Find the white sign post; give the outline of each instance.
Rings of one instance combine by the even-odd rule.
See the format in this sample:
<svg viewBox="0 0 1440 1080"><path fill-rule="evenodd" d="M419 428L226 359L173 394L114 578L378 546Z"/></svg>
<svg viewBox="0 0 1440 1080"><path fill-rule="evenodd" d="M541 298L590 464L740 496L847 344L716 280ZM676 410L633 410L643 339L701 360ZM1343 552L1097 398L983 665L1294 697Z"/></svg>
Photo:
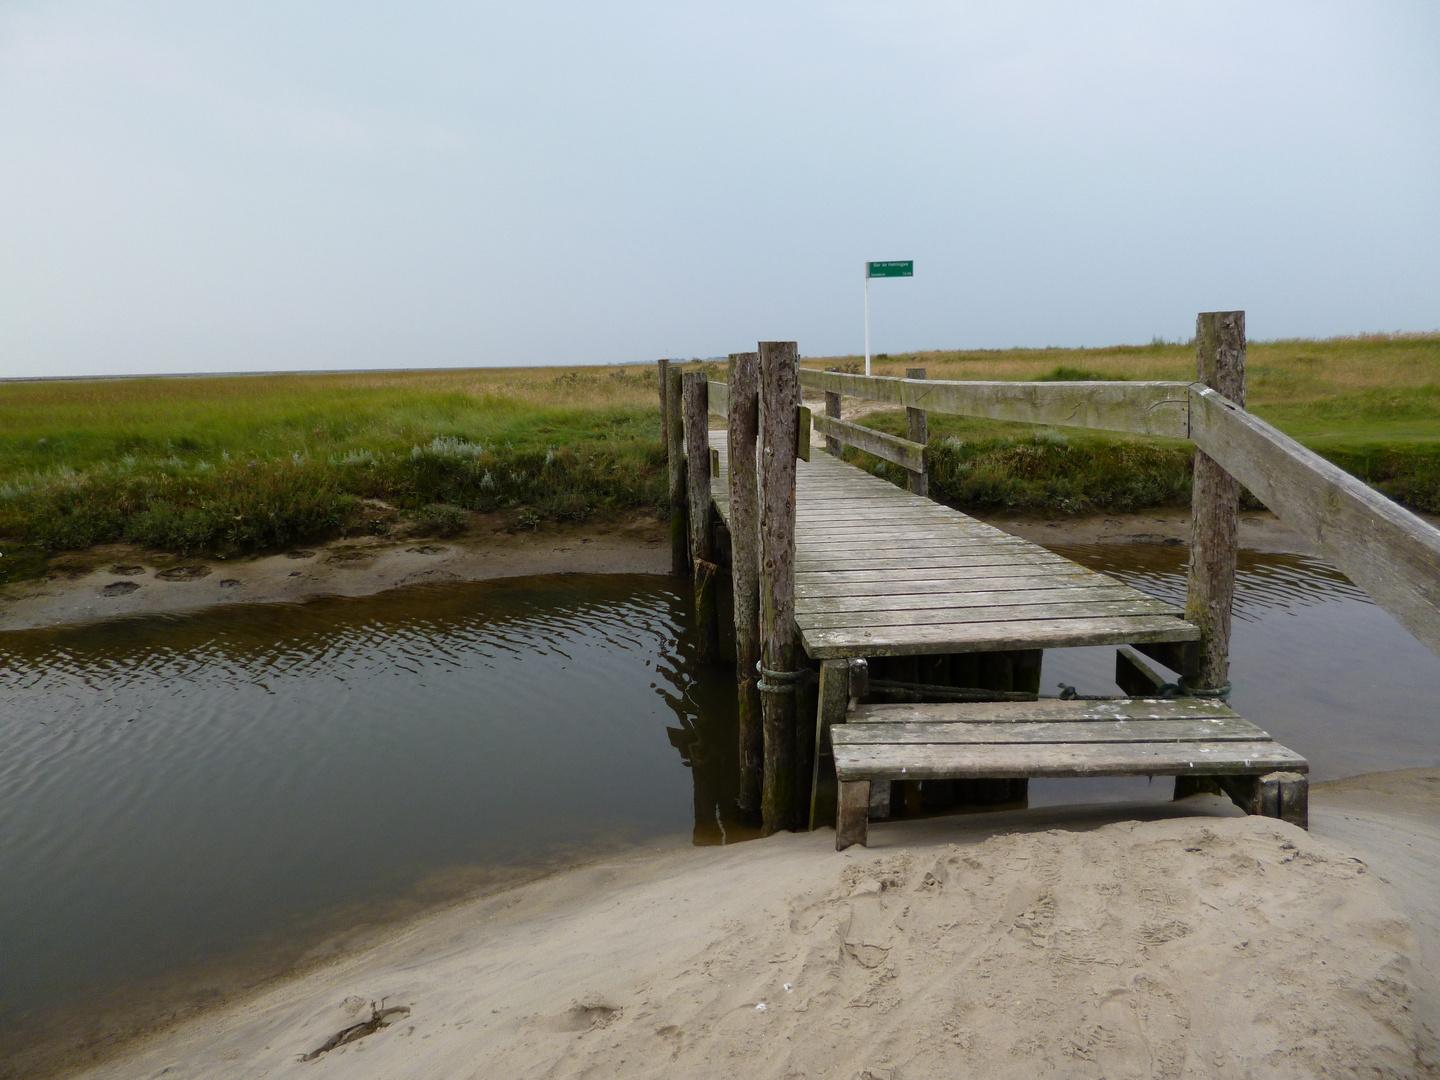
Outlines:
<svg viewBox="0 0 1440 1080"><path fill-rule="evenodd" d="M871 373L869 280L873 277L881 278L888 277L913 277L913 259L904 261L867 261L865 265L865 373L868 377Z"/></svg>

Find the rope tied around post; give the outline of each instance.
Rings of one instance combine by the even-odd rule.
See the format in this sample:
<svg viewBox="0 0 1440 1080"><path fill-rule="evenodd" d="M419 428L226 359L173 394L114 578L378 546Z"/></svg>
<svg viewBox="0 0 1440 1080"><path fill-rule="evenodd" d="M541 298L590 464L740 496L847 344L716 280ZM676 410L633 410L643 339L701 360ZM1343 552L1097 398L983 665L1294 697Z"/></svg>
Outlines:
<svg viewBox="0 0 1440 1080"><path fill-rule="evenodd" d="M1177 689L1177 696L1196 698L1209 698L1227 701L1233 689L1228 681L1217 687L1200 687L1181 684Z"/></svg>
<svg viewBox="0 0 1440 1080"><path fill-rule="evenodd" d="M795 693L802 684L818 679L817 673L807 667L791 671L781 671L763 667L761 662L757 661L756 670L760 677L756 688L763 693L786 694Z"/></svg>

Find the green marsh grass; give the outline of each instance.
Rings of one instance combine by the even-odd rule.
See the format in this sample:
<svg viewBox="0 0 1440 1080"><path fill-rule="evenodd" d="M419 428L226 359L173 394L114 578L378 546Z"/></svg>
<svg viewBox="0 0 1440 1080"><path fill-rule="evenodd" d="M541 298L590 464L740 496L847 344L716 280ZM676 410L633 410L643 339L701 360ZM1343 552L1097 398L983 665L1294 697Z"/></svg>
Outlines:
<svg viewBox="0 0 1440 1080"><path fill-rule="evenodd" d="M401 516L432 535L460 530L463 510L513 510L526 527L545 519L576 520L666 509L664 452L659 439L656 368L639 366L0 382L0 581L43 570L45 553L122 540L176 553L265 551L336 535L389 531ZM1440 513L1440 334L1250 343L1247 360L1250 408L1263 417L1410 507ZM931 494L962 508L1069 514L1183 504L1188 500L1190 449L1187 444L931 415ZM1159 342L1146 346L924 353L876 359L876 374L903 375L907 366L924 366L932 379L1191 379L1194 347ZM862 422L902 434L903 411L870 412ZM806 359L807 366L859 368L854 357ZM899 471L856 453L856 461L902 482Z"/></svg>

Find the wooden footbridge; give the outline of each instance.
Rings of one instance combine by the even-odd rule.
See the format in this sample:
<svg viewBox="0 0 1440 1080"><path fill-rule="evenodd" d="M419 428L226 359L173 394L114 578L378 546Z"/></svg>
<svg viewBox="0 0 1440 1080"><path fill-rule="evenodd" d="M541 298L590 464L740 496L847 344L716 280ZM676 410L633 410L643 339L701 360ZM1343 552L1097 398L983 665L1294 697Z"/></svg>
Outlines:
<svg viewBox="0 0 1440 1080"><path fill-rule="evenodd" d="M1198 320L1199 377L1196 383L941 383L913 369L903 381L800 369L794 343L762 343L759 352L732 356L726 383L710 382L704 371L662 370L676 573L693 573L703 655L736 662L739 693L742 807L760 812L767 832L836 821L837 847L866 842L868 822L906 807L936 810L958 803L1004 804L1024 800L1027 778L1173 774L1178 798L1204 789L1225 793L1246 810L1307 824L1307 762L1225 706L1239 482L1311 537L1326 554L1433 649L1440 653L1440 533L1243 411L1244 313L1215 313ZM1187 601L1185 611L926 498L925 419L930 410L1195 439L1197 454ZM1115 644L1117 697L1040 697L1043 649ZM907 407L911 439L893 437L839 419L845 394ZM901 465L909 475L908 492L841 460L842 442ZM802 388L825 394L825 416L801 407ZM826 438L826 450L809 450L811 424ZM710 431L710 416L725 417L726 431Z"/></svg>

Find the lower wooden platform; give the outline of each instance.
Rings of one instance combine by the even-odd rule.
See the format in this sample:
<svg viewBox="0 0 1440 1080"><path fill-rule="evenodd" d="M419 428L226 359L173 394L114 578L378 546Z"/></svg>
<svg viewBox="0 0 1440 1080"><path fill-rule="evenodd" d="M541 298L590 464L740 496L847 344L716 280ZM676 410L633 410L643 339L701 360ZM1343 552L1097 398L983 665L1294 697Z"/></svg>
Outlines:
<svg viewBox="0 0 1440 1080"><path fill-rule="evenodd" d="M871 781L1146 775L1176 775L1178 797L1206 788L1222 790L1246 811L1282 818L1304 827L1308 826L1308 762L1217 700L1181 698L883 705L864 705L848 711L845 724L830 727L838 783L837 850L867 841Z"/></svg>

